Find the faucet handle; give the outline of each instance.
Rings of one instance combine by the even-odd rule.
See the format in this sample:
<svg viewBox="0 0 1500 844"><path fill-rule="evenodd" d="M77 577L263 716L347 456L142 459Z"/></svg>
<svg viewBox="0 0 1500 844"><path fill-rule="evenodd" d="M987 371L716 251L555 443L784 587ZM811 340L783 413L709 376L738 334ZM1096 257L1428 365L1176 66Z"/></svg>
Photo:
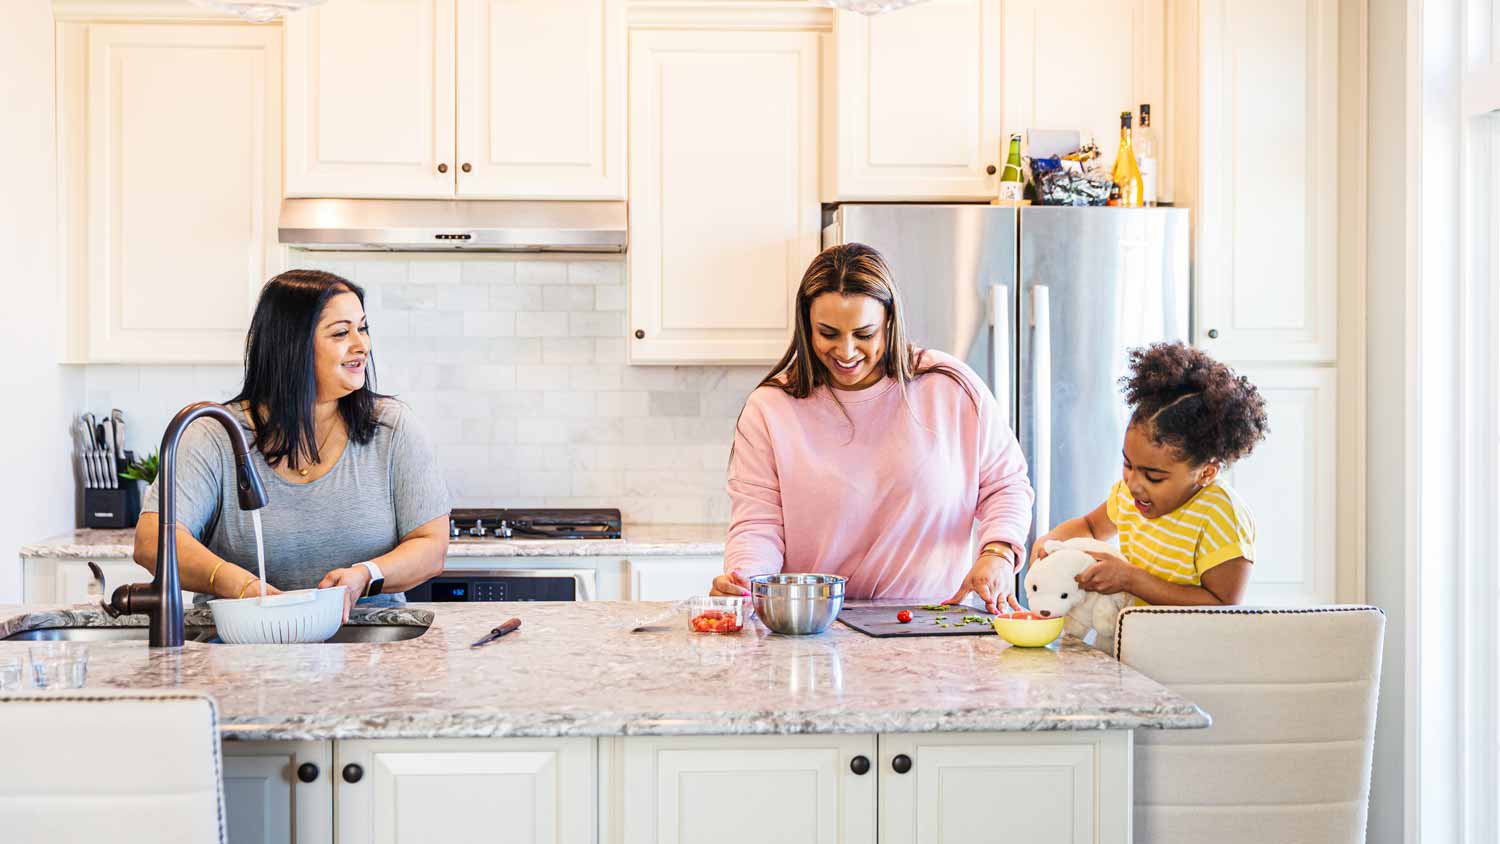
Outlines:
<svg viewBox="0 0 1500 844"><path fill-rule="evenodd" d="M93 560L87 563L93 577L87 587L87 597L90 603L96 601L112 617L118 617L121 613L105 597L107 593L105 579L101 569Z"/></svg>

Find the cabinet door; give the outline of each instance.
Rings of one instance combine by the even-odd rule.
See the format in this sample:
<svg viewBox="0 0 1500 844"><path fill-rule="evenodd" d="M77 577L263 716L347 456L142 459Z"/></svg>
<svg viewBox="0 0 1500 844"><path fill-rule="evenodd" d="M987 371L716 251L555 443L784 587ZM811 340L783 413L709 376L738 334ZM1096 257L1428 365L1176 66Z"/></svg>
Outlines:
<svg viewBox="0 0 1500 844"><path fill-rule="evenodd" d="M287 53L286 118L286 196L367 197L452 197L457 170L454 161L454 0L338 0L285 18Z"/></svg>
<svg viewBox="0 0 1500 844"><path fill-rule="evenodd" d="M879 820L881 844L1006 844L1018 841L1047 841L1056 844L1127 844L1131 831L1131 732L1125 731L1083 733L945 734L880 735L880 768ZM900 774L895 757L904 755L911 766Z"/></svg>
<svg viewBox="0 0 1500 844"><path fill-rule="evenodd" d="M624 198L624 122L626 66L623 0L458 0L457 193L464 197L559 199Z"/></svg>
<svg viewBox="0 0 1500 844"><path fill-rule="evenodd" d="M547 844L582 844L593 841L597 822L595 739L586 738L519 739L355 740L336 742L337 790L337 832L339 844L415 844L440 841L446 844L478 844L496 841ZM352 764L362 769L355 782L349 782Z"/></svg>
<svg viewBox="0 0 1500 844"><path fill-rule="evenodd" d="M86 88L64 90L64 98L82 95L86 117L86 197L79 211L87 215L86 253L87 358L91 361L188 362L239 361L255 298L272 265L279 197L281 64L279 32L250 25L179 25L103 24L88 26Z"/></svg>
<svg viewBox="0 0 1500 844"><path fill-rule="evenodd" d="M1201 186L1198 210L1196 342L1216 357L1243 361L1332 361L1336 358L1337 214L1338 87L1337 3L1333 0L1267 0L1263 3L1208 0L1201 5Z"/></svg>
<svg viewBox="0 0 1500 844"><path fill-rule="evenodd" d="M1314 605L1334 602L1336 594L1337 460L1337 369L1301 366L1289 368L1238 368L1265 396L1271 432L1251 455L1226 472L1227 483L1242 497L1257 523L1256 559L1253 566L1245 603L1280 605Z"/></svg>
<svg viewBox="0 0 1500 844"><path fill-rule="evenodd" d="M821 213L817 193L817 162L819 43L816 33L765 31L639 31L631 33L630 108L630 354L632 363L765 363L778 359L791 337L793 302L802 273L818 251Z"/></svg>
<svg viewBox="0 0 1500 844"><path fill-rule="evenodd" d="M874 769L875 737L870 735L633 737L623 739L623 770L618 786L623 792L614 803L622 811L623 844L758 844L793 841L814 844L875 842L876 775ZM871 766L863 776L853 772L850 764L861 755Z"/></svg>
<svg viewBox="0 0 1500 844"><path fill-rule="evenodd" d="M1141 103L1153 104L1153 137L1159 172L1164 172L1165 119L1171 116L1165 102L1165 0L1083 0L1069 4L1066 14L1043 0L1008 0L1004 10L1003 89L1005 137L1031 129L1077 129L1097 141L1107 160L1113 161L1119 140L1119 112L1128 109L1138 116ZM1170 196L1159 192L1158 199L1165 202Z"/></svg>
<svg viewBox="0 0 1500 844"><path fill-rule="evenodd" d="M723 573L723 557L704 558L663 558L644 560L637 559L628 561L630 584L630 601L674 601L708 593L713 578Z"/></svg>
<svg viewBox="0 0 1500 844"><path fill-rule="evenodd" d="M223 781L228 844L307 844L331 842L333 838L333 771L331 742L289 742L281 741L247 742L228 741L223 743ZM299 768L310 764L311 782L303 782L299 776Z"/></svg>
<svg viewBox="0 0 1500 844"><path fill-rule="evenodd" d="M834 129L824 196L827 201L868 200L952 200L992 198L998 194L998 168L1005 161L1001 143L1001 37L1000 0L930 0L919 5L875 17L839 11L835 23L837 45Z"/></svg>

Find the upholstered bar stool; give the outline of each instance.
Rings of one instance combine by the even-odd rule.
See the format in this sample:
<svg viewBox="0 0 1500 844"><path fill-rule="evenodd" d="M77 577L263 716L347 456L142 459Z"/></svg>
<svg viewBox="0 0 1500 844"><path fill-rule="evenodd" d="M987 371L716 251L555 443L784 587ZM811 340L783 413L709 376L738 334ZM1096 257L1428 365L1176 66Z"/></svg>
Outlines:
<svg viewBox="0 0 1500 844"><path fill-rule="evenodd" d="M1302 842L1360 844L1364 843L1384 626L1384 612L1370 606L1332 606L1308 609L1141 607L1121 611L1116 646L1116 658L1200 705L1214 720L1207 730L1138 731L1135 738L1134 841L1153 844Z"/></svg>
<svg viewBox="0 0 1500 844"><path fill-rule="evenodd" d="M7 842L109 842L113 844L195 844L224 841L222 780L216 706L206 695L182 692L127 692L81 689L74 691L0 695L0 838Z"/></svg>

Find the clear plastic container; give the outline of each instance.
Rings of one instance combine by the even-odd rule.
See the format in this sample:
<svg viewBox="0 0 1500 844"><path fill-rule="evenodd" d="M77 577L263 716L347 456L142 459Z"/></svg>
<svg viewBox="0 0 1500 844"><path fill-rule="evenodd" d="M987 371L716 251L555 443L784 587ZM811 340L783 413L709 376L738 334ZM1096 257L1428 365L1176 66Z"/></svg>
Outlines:
<svg viewBox="0 0 1500 844"><path fill-rule="evenodd" d="M742 630L750 615L750 603L748 597L738 596L698 596L692 598L689 605L689 628L695 632L712 633L736 633Z"/></svg>

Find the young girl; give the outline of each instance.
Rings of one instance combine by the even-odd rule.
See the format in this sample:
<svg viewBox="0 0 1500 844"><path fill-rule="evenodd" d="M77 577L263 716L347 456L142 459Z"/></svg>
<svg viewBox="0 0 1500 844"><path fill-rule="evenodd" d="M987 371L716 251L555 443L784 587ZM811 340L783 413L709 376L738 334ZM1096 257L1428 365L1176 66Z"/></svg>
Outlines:
<svg viewBox="0 0 1500 844"><path fill-rule="evenodd" d="M1121 381L1132 413L1124 440L1123 479L1115 483L1104 503L1086 515L1066 521L1035 541L1034 559L1045 558L1045 541L1084 537L1106 540L1119 535L1122 556L1092 554L1099 561L1076 578L1082 588L1107 595L1125 591L1152 605L1228 605L1240 602L1254 558L1255 523L1241 499L1218 477L1232 462L1248 454L1268 430L1264 402L1254 385L1200 351L1179 343L1163 343L1130 352L1130 374Z"/></svg>

